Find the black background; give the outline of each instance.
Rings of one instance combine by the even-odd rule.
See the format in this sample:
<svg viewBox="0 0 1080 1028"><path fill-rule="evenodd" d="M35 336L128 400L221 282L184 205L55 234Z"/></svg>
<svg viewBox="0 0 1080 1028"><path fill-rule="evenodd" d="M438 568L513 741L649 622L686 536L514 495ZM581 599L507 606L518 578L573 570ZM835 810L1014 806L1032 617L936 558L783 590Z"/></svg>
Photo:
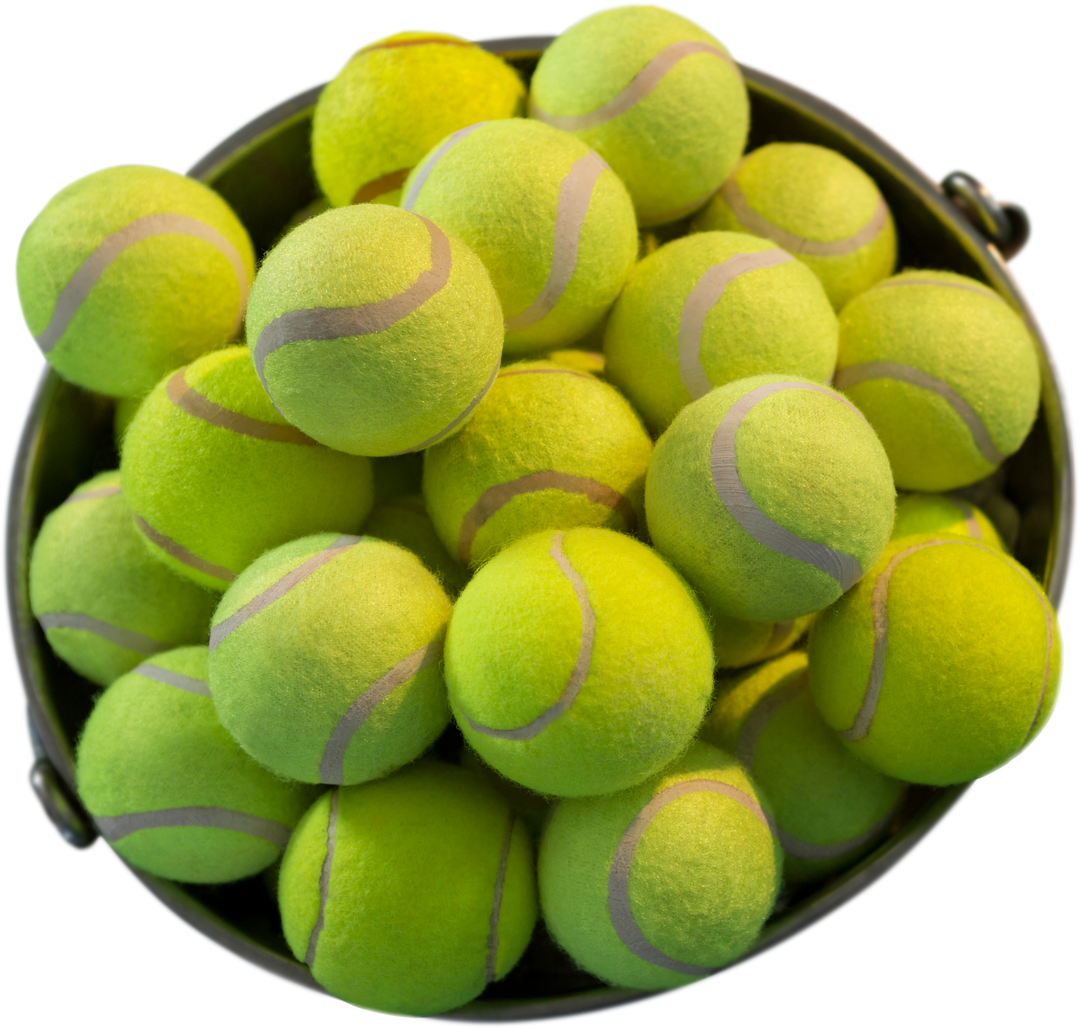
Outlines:
<svg viewBox="0 0 1080 1028"><path fill-rule="evenodd" d="M1077 805L1065 775L1069 717L1065 703L1046 736L1022 762L983 784L921 851L876 890L799 942L715 984L619 1017L619 1024L649 1024L651 1020L806 1015L865 1019L954 1014L1002 1017L1064 1001L1064 948L1070 933L1074 849L1066 838ZM8 35L5 210L10 248L46 193L71 176L109 160L148 160L181 166L248 115L332 71L353 45L405 19L474 33L555 28L582 12L574 8L544 8L546 14L508 14L459 6L436 13L422 5L381 18L322 5L288 16L250 9L234 23L225 9L159 9L164 22L50 14L22 39ZM1038 237L1018 267L1070 369L1072 341L1061 264L1071 260L1071 161L1064 158L1076 113L1064 88L1065 31L1046 22L1003 22L908 6L835 10L789 18L778 5L748 4L755 12L728 15L720 5L690 4L690 11L727 38L735 52L830 95L885 131L936 174L963 165L1028 204L1037 221ZM309 1023L365 1023L365 1017L264 980L188 933L135 888L104 850L74 855L53 838L22 784L26 762L14 681L9 693L6 844L9 860L9 999L24 991L38 1011L68 1016L94 1010L130 1016L306 1018ZM6 316L5 427L11 439L36 359L11 305Z"/></svg>

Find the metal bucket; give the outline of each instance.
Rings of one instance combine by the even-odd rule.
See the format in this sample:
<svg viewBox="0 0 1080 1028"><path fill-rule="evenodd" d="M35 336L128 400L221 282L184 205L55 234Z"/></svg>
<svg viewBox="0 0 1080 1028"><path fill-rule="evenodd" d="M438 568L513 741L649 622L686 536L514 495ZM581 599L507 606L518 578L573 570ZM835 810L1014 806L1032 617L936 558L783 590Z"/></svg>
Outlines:
<svg viewBox="0 0 1080 1028"><path fill-rule="evenodd" d="M750 149L772 141L804 141L828 146L846 155L875 179L893 211L900 238L900 266L949 269L987 282L1023 316L1038 346L1043 379L1039 417L1023 448L1002 466L1003 492L1021 514L1014 554L1042 583L1056 606L1063 588L1070 542L1072 482L1069 442L1059 385L1041 335L1004 262L1027 240L1027 219L1018 207L997 205L973 178L956 172L939 187L861 125L822 101L760 72L743 67L752 105ZM7 533L8 585L13 634L29 708L31 733L38 758L30 777L47 813L71 844L87 846L97 837L92 821L79 804L74 787L74 747L95 695L93 688L53 655L29 608L27 577L30 548L44 516L61 503L77 484L119 463L112 436L113 403L64 382L50 370L44 374L21 438L10 496ZM200 161L189 173L220 192L244 222L259 253L271 247L290 218L318 195L310 160L310 120L321 86L272 109L236 133ZM132 870L157 897L197 929L244 958L299 983L318 988L306 966L293 958L283 938L275 902L263 876L215 887L181 885ZM857 894L901 859L955 803L967 786L944 788L913 787L886 838L858 864L824 884L785 891L749 958L803 929ZM606 986L575 967L540 927L517 968L472 1003L445 1016L473 1020L514 1020L573 1013L622 1003L645 994ZM527 79L550 37L487 41L482 46L509 59Z"/></svg>

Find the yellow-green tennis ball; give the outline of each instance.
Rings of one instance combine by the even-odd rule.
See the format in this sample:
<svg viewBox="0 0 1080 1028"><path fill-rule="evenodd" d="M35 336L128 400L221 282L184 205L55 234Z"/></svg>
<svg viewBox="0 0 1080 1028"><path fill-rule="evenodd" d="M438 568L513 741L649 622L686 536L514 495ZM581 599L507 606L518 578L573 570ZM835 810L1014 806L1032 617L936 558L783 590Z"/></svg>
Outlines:
<svg viewBox="0 0 1080 1028"><path fill-rule="evenodd" d="M853 162L829 148L803 143L770 143L748 154L693 223L695 231L721 230L747 232L771 240L808 266L819 277L834 308L839 311L849 300L892 273L897 259L897 236L891 213L875 182Z"/></svg>
<svg viewBox="0 0 1080 1028"><path fill-rule="evenodd" d="M501 303L505 332L504 351L508 355L534 354L576 342L600 321L617 296L634 261L637 246L636 225L631 201L622 182L601 158L579 139L538 122L518 118L480 123L451 134L423 158L404 185L402 207L434 221L470 246L488 269Z"/></svg>
<svg viewBox="0 0 1080 1028"><path fill-rule="evenodd" d="M34 543L30 561L29 588L31 608L54 652L75 670L98 685L107 685L151 655L180 645L206 641L216 597L170 571L147 552L121 491L119 471L101 473L78 487L64 503L46 517Z"/></svg>
<svg viewBox="0 0 1080 1028"><path fill-rule="evenodd" d="M910 535L930 533L946 533L963 536L983 542L1002 550L1006 550L994 525L982 511L959 496L925 493L912 493L898 497L892 540Z"/></svg>
<svg viewBox="0 0 1080 1028"><path fill-rule="evenodd" d="M712 692L713 654L702 609L684 582L650 547L619 533L593 528L538 532L511 545L482 566L457 600L447 637L446 680L453 714L468 744L499 773L536 792L562 796L586 796L613 792L639 783L675 759L697 731Z"/></svg>
<svg viewBox="0 0 1080 1028"><path fill-rule="evenodd" d="M428 511L444 546L463 564L480 562L515 540L544 529L591 525L635 533L643 527L643 489L653 444L635 412L617 390L589 374L549 362L523 362L502 368L489 394L465 429L449 440L424 452L423 490Z"/></svg>
<svg viewBox="0 0 1080 1028"><path fill-rule="evenodd" d="M787 654L721 682L719 695L702 728L700 738L736 755L771 802L777 839L784 850L784 877L789 882L817 880L850 865L882 838L894 819L905 790L904 784L879 773L851 755L818 713L808 690L806 652Z"/></svg>
<svg viewBox="0 0 1080 1028"><path fill-rule="evenodd" d="M723 669L733 669L742 668L779 655L790 649L805 633L813 620L813 615L775 622L752 622L729 617L716 611L710 611L716 667Z"/></svg>
<svg viewBox="0 0 1080 1028"><path fill-rule="evenodd" d="M402 32L360 49L322 92L315 108L312 127L312 159L319 184L334 206L368 202L397 204L408 173L433 146L451 132L488 119L507 119L521 112L525 89L516 72L503 60L468 41L441 33Z"/></svg>
<svg viewBox="0 0 1080 1028"><path fill-rule="evenodd" d="M395 207L367 204L331 210L296 227L265 257L253 286L245 333L260 378L275 407L289 422L318 441L346 453L383 456L422 449L454 432L469 418L491 384L502 354L502 321L499 302L486 269L468 247L433 222Z"/></svg>
<svg viewBox="0 0 1080 1028"><path fill-rule="evenodd" d="M788 374L825 383L831 378L836 364L838 329L836 317L817 277L788 253L767 242L740 232L705 232L670 242L636 265L609 318L604 340L608 379L625 392L655 434L661 433L685 405L727 382L757 374Z"/></svg>
<svg viewBox="0 0 1080 1028"><path fill-rule="evenodd" d="M532 117L572 133L594 148L626 183L642 226L671 222L699 208L719 188L744 150L749 124L749 101L740 70L723 45L698 26L674 13L650 6L628 6L595 13L563 32L542 55L532 80L528 111Z"/></svg>
<svg viewBox="0 0 1080 1028"><path fill-rule="evenodd" d="M436 576L449 594L457 595L470 578L469 570L451 557L435 530L422 496L418 494L396 496L376 506L364 525L364 534L393 543L411 552L420 558L426 568Z"/></svg>
<svg viewBox="0 0 1080 1028"><path fill-rule="evenodd" d="M907 781L931 785L955 784L983 776L1011 759L1038 733L1051 713L1060 676L1061 648L1055 614L1040 586L1017 561L982 542L943 534L910 536L892 542L860 584L814 622L809 645L811 691L820 713L857 757L883 773Z"/></svg>
<svg viewBox="0 0 1080 1028"><path fill-rule="evenodd" d="M77 775L79 794L105 839L132 865L161 877L192 883L222 883L257 874L279 858L293 828L314 797L312 788L283 780L255 763L232 739L217 719L207 686L205 645L178 649L154 656L114 682L100 697L84 729L78 748Z"/></svg>
<svg viewBox="0 0 1080 1028"><path fill-rule="evenodd" d="M452 604L433 574L412 553L376 538L319 534L298 539L265 553L242 573L221 599L210 632L209 674L214 703L223 724L250 755L279 775L310 783L355 784L385 775L421 755L450 722L440 662Z"/></svg>
<svg viewBox="0 0 1080 1028"><path fill-rule="evenodd" d="M383 780L329 791L315 803L295 830L282 863L278 894L285 937L296 958L308 964L315 979L333 995L354 1004L392 1013L419 1015L439 1014L468 1002L512 970L528 944L537 916L536 884L532 846L527 828L492 787L467 769L422 760Z"/></svg>
<svg viewBox="0 0 1080 1028"><path fill-rule="evenodd" d="M818 611L840 597L874 564L889 538L894 516L895 495L888 458L868 423L842 395L821 384L799 378L770 375L741 379L716 389L684 408L657 443L646 481L646 521L654 544L690 581L711 609L731 617L753 621L785 621Z"/></svg>
<svg viewBox="0 0 1080 1028"><path fill-rule="evenodd" d="M113 436L115 445L118 452L122 449L123 438L144 397L143 396L121 398L117 401L113 422Z"/></svg>
<svg viewBox="0 0 1080 1028"><path fill-rule="evenodd" d="M564 367L588 373L600 379L606 379L605 366L606 362L603 354L586 349L571 348L555 350L543 355L543 359L547 360Z"/></svg>
<svg viewBox="0 0 1080 1028"><path fill-rule="evenodd" d="M79 180L57 194L30 225L20 245L17 264L18 289L26 322L49 363L64 378L87 389L117 397L145 395L164 374L233 339L241 328L256 259L244 226L221 197L196 180L154 167L127 166L103 170Z"/></svg>
<svg viewBox="0 0 1080 1028"><path fill-rule="evenodd" d="M512 811L523 820L536 840L540 838L545 820L551 808L550 798L529 790L500 774L484 762L471 747L465 746L460 759L461 766L477 774L491 784L509 805Z"/></svg>
<svg viewBox="0 0 1080 1028"><path fill-rule="evenodd" d="M319 531L357 532L372 507L372 474L369 459L340 453L319 445L283 419L273 407L259 381L246 348L237 346L209 354L164 379L141 405L124 438L121 472L125 496L149 550L173 569L214 591L222 592L261 552L295 538Z"/></svg>
<svg viewBox="0 0 1080 1028"><path fill-rule="evenodd" d="M768 801L733 757L703 742L695 742L679 761L645 783L610 796L561 800L545 826L538 859L541 911L550 933L581 967L611 984L638 989L662 989L686 984L731 962L751 947L775 902L781 879L782 853L770 830Z"/></svg>
<svg viewBox="0 0 1080 1028"><path fill-rule="evenodd" d="M962 487L991 474L1000 463L1019 448L1033 424L1039 404L1040 375L1034 342L1020 316L985 284L951 272L907 271L884 281L851 301L841 313L839 355L835 384L863 412L886 448L898 488L934 492Z"/></svg>

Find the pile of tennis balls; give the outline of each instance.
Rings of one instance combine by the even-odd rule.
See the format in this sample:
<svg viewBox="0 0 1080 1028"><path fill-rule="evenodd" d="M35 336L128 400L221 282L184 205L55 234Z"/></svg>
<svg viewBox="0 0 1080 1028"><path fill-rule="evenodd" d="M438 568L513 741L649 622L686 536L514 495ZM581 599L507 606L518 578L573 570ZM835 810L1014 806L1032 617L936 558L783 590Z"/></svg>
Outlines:
<svg viewBox="0 0 1080 1028"><path fill-rule="evenodd" d="M26 231L17 265L26 322L53 368L70 382L117 399L120 468L87 481L47 517L33 546L31 606L55 653L102 691L78 745L78 791L105 838L136 868L186 883L226 882L275 868L284 934L293 952L335 996L379 1010L430 1015L468 1002L515 967L540 917L580 967L617 986L656 990L689 982L744 954L771 913L782 882L819 882L858 861L895 827L907 785L967 782L1007 762L1042 728L1053 706L1061 659L1054 613L1037 581L1007 553L1017 522L994 473L1021 445L1036 417L1041 381L1035 346L1019 315L987 285L943 269L896 270L897 230L875 182L842 155L817 146L775 142L744 156L750 110L740 70L716 38L677 15L648 6L595 13L559 36L540 59L529 91L509 64L458 37L409 31L361 49L321 95L313 120L313 164L323 194L258 261L243 224L209 187L163 170L122 166L90 175L60 192Z"/></svg>

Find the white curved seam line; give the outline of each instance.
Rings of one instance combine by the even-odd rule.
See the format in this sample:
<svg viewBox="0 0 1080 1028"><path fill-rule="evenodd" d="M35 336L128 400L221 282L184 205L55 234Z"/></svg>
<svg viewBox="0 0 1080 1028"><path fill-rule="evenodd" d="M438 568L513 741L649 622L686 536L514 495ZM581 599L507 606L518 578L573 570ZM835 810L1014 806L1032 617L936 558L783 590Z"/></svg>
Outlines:
<svg viewBox="0 0 1080 1028"><path fill-rule="evenodd" d="M591 151L575 162L560 183L555 224L552 257L547 279L534 300L524 311L505 320L504 327L507 332L523 331L541 321L558 303L570 282L576 268L581 233L596 182L601 174L608 166L595 152Z"/></svg>
<svg viewBox="0 0 1080 1028"><path fill-rule="evenodd" d="M772 830L763 810L754 798L733 786L710 779L701 779L681 782L661 790L640 811L622 835L612 857L608 879L608 912L613 927L621 942L636 956L656 966L688 975L705 975L716 969L688 963L669 957L648 941L636 920L630 905L629 882L635 851L650 823L665 806L687 794L706 791L713 792L738 802L757 818L768 831Z"/></svg>
<svg viewBox="0 0 1080 1028"><path fill-rule="evenodd" d="M573 704L589 672L596 628L596 619L584 581L566 557L562 549L563 532L557 532L554 537L550 552L565 577L569 580L578 602L582 620L582 632L576 661L563 692L554 703L529 723L518 728L498 729L477 723L465 713L465 719L473 730L491 737L521 741L533 738L565 712Z"/></svg>
<svg viewBox="0 0 1080 1028"><path fill-rule="evenodd" d="M885 280L876 284L873 289L907 286L929 286L960 289L973 292L986 297L1005 303L1004 298L990 288L971 283L962 283L937 280L929 278L894 278Z"/></svg>
<svg viewBox="0 0 1080 1028"><path fill-rule="evenodd" d="M740 424L757 403L776 393L787 390L801 390L820 393L848 408L862 418L862 414L847 400L837 396L824 386L794 382L781 382L759 386L740 397L725 414L713 437L710 454L711 475L717 495L734 520L758 543L780 554L800 561L821 571L836 581L845 593L862 576L862 568L857 558L824 544L804 539L773 521L751 498L740 477L737 465L735 440Z"/></svg>
<svg viewBox="0 0 1080 1028"><path fill-rule="evenodd" d="M229 569L206 560L189 550L181 544L160 532L139 516L135 514L135 521L138 528L151 542L173 558L199 572L227 584L231 584L238 576Z"/></svg>
<svg viewBox="0 0 1080 1028"><path fill-rule="evenodd" d="M774 623L773 630L766 648L771 653L775 648L781 646L786 640L789 634L793 631L795 624L795 620L786 620Z"/></svg>
<svg viewBox="0 0 1080 1028"><path fill-rule="evenodd" d="M695 400L711 391L714 386L701 362L701 340L705 321L710 311L721 299L728 285L741 275L783 264L795 260L790 254L778 249L737 254L705 270L685 300L681 311L677 345L680 377L691 399Z"/></svg>
<svg viewBox="0 0 1080 1028"><path fill-rule="evenodd" d="M362 536L342 535L337 537L331 545L313 555L222 621L212 626L210 634L209 650L215 650L221 642L245 622L275 602L324 564L361 541Z"/></svg>
<svg viewBox="0 0 1080 1028"><path fill-rule="evenodd" d="M844 856L859 849L886 830L895 817L899 803L864 832L853 838L838 843L825 845L809 843L802 840L774 824L774 830L783 850L792 857L809 861L824 861Z"/></svg>
<svg viewBox="0 0 1080 1028"><path fill-rule="evenodd" d="M326 851L319 875L319 904L316 922L312 930L305 956L305 962L309 968L313 966L316 957L317 945L324 926L336 840L336 827L338 814L339 790L335 788L331 793L328 819Z"/></svg>
<svg viewBox="0 0 1080 1028"><path fill-rule="evenodd" d="M72 493L64 502L61 506L84 501L104 498L121 493L121 485L103 487Z"/></svg>
<svg viewBox="0 0 1080 1028"><path fill-rule="evenodd" d="M554 115L538 107L530 95L529 105L531 116L566 132L574 132L596 127L627 112L646 97L657 87L669 70L685 58L697 53L712 54L726 63L741 77L741 73L730 55L718 48L704 42L687 40L673 43L664 48L648 61L621 92L594 110L580 115Z"/></svg>
<svg viewBox="0 0 1080 1028"><path fill-rule="evenodd" d="M138 831L157 828L196 827L216 828L240 832L266 840L282 850L287 843L292 829L279 822L242 811L213 806L189 806L94 818L103 837L112 844Z"/></svg>
<svg viewBox="0 0 1080 1028"><path fill-rule="evenodd" d="M127 248L146 239L159 235L184 235L198 238L213 245L229 262L235 274L239 290L238 314L233 327L233 335L240 331L245 313L249 286L246 268L236 247L217 230L197 219L180 214L158 213L139 218L106 237L84 261L59 293L48 326L35 338L43 353L48 354L61 338L80 307L109 265Z"/></svg>
<svg viewBox="0 0 1080 1028"><path fill-rule="evenodd" d="M172 648L169 644L161 643L144 634L118 626L84 614L63 612L40 614L37 619L43 630L58 629L70 629L90 632L115 645L147 656L159 653Z"/></svg>
<svg viewBox="0 0 1080 1028"><path fill-rule="evenodd" d="M405 657L367 687L353 702L337 723L326 744L319 768L320 781L324 784L344 785L344 764L347 750L355 734L377 706L394 690L409 681L422 670L441 659L443 647L443 631L439 637Z"/></svg>
<svg viewBox="0 0 1080 1028"><path fill-rule="evenodd" d="M514 824L514 816L511 814L505 831L493 894L493 903L489 921L489 929L487 942L486 983L489 984L496 980L499 939L498 928L504 889L505 877Z"/></svg>
<svg viewBox="0 0 1080 1028"><path fill-rule="evenodd" d="M488 122L482 121L451 133L430 157L415 177L407 195L403 199L400 205L404 210L411 211L415 203L420 190L436 165L446 153L460 141Z"/></svg>
<svg viewBox="0 0 1080 1028"><path fill-rule="evenodd" d="M972 507L958 497L946 497L960 512L964 520L969 536L974 539L979 540L983 540L983 534Z"/></svg>
<svg viewBox="0 0 1080 1028"><path fill-rule="evenodd" d="M938 394L946 401L967 427L976 446L985 460L996 467L1006 458L996 447L987 428L979 415L963 396L944 381L910 365L889 361L870 361L846 366L837 370L835 378L836 389L845 390L867 381L877 379L889 379L905 382Z"/></svg>
<svg viewBox="0 0 1080 1028"><path fill-rule="evenodd" d="M797 697L806 686L806 673L804 669L796 680L772 689L759 699L741 726L736 743L735 756L752 772L753 762L759 737L777 711Z"/></svg>
<svg viewBox="0 0 1080 1028"><path fill-rule="evenodd" d="M181 674L161 667L150 662L144 662L133 669L132 673L187 692L207 697L211 696L208 683L204 680Z"/></svg>

